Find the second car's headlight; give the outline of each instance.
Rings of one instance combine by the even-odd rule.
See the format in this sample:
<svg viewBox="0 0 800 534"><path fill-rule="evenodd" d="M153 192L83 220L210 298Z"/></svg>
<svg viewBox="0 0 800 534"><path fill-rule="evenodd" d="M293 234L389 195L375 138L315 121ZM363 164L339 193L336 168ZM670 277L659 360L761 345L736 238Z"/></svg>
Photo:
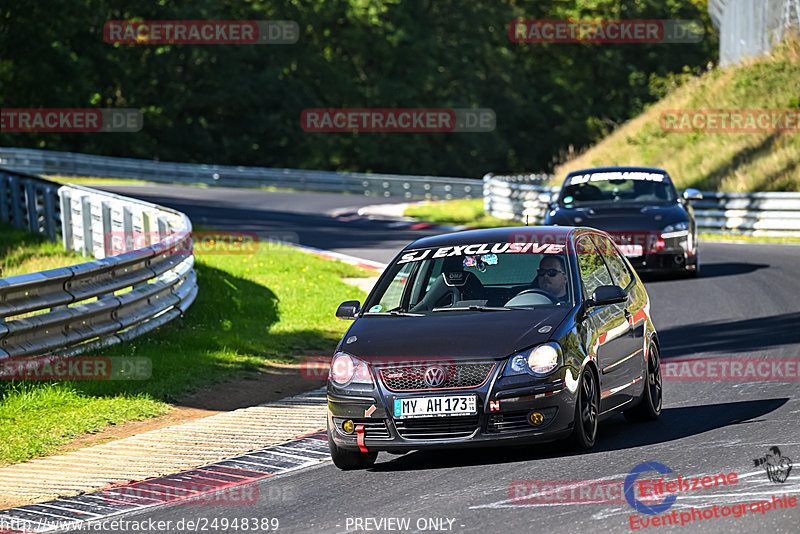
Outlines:
<svg viewBox="0 0 800 534"><path fill-rule="evenodd" d="M372 380L367 363L343 352L337 352L332 359L329 374L329 379L335 383L341 386L352 384L371 384Z"/></svg>
<svg viewBox="0 0 800 534"><path fill-rule="evenodd" d="M504 371L504 376L516 375L527 373L536 376L544 376L551 372L558 366L561 359L561 348L557 343L549 342L518 353L511 357Z"/></svg>
<svg viewBox="0 0 800 534"><path fill-rule="evenodd" d="M682 237L688 235L689 223L687 222L681 222L673 224L667 226L663 229L661 234L662 238Z"/></svg>

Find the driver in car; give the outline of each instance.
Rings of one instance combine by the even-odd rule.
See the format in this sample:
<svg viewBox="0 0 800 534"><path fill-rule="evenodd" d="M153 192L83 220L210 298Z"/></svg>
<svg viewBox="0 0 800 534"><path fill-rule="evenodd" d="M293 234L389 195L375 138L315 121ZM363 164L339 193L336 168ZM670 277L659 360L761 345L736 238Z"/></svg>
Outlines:
<svg viewBox="0 0 800 534"><path fill-rule="evenodd" d="M568 300L567 287L567 278L562 257L556 256L546 256L540 262L535 280L535 284L538 288L548 292L557 297L559 301L563 302Z"/></svg>

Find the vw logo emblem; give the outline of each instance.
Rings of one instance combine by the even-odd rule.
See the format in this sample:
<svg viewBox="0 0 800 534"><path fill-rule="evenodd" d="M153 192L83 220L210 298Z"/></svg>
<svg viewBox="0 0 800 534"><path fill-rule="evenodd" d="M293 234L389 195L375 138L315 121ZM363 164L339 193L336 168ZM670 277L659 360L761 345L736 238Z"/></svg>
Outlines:
<svg viewBox="0 0 800 534"><path fill-rule="evenodd" d="M425 372L424 377L424 381L426 385L433 388L441 386L445 382L446 378L446 374L444 368L437 366L429 367Z"/></svg>

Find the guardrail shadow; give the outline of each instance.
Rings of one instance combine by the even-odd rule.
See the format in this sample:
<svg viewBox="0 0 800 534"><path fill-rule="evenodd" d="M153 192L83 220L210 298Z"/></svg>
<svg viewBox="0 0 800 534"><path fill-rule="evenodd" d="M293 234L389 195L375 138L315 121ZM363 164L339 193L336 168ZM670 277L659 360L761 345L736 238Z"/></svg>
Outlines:
<svg viewBox="0 0 800 534"><path fill-rule="evenodd" d="M727 263L701 263L700 279L742 275L751 273L758 270L771 267L769 264L740 262L729 262ZM646 283L670 281L684 281L686 276L682 273L639 273L640 278Z"/></svg>
<svg viewBox="0 0 800 534"><path fill-rule="evenodd" d="M722 322L712 322L684 325L659 330L658 334L662 349L661 353L662 359L710 352L735 353L758 351L779 346L800 344L800 312Z"/></svg>
<svg viewBox="0 0 800 534"><path fill-rule="evenodd" d="M627 423L620 415L600 423L597 443L594 448L587 451L569 452L562 441L524 446L475 448L412 452L391 461L377 463L371 470L378 471L409 471L510 463L570 456L580 456L671 442L736 424L746 424L754 422L761 417L780 408L788 402L788 398L769 399L690 406L663 409L659 419L648 423L634 424Z"/></svg>
<svg viewBox="0 0 800 534"><path fill-rule="evenodd" d="M770 267L768 264L756 263L731 262L729 263L705 263L701 265L700 278L709 278L740 275L750 273L757 270Z"/></svg>

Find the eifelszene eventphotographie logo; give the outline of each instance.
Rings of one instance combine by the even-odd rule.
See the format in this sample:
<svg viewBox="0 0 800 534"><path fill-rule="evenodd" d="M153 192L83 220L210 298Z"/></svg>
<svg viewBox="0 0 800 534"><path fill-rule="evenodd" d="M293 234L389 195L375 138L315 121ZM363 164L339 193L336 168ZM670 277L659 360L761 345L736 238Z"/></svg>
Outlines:
<svg viewBox="0 0 800 534"><path fill-rule="evenodd" d="M768 479L772 482L777 483L784 483L787 479L792 469L792 461L788 457L782 456L780 450L777 446L773 446L765 456L753 460L756 467L762 466L766 471Z"/></svg>

